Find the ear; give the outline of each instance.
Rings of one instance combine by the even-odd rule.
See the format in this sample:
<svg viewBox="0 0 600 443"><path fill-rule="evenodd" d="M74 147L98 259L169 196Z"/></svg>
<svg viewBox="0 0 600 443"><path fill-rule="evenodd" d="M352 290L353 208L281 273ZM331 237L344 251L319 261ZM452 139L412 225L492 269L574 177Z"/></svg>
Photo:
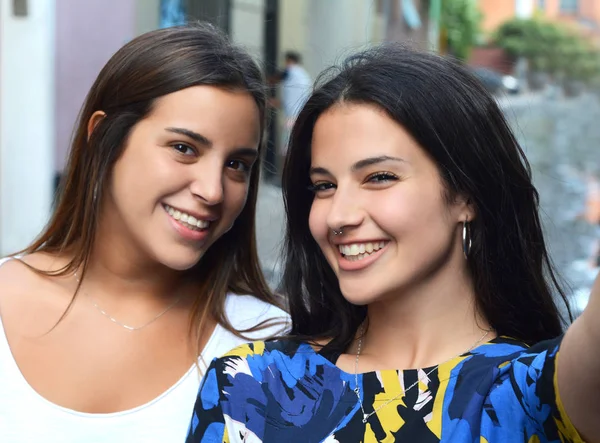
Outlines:
<svg viewBox="0 0 600 443"><path fill-rule="evenodd" d="M103 111L98 110L100 111L95 111L90 118L87 125L87 140L89 141L90 138L93 132L102 119L106 117L106 113Z"/></svg>
<svg viewBox="0 0 600 443"><path fill-rule="evenodd" d="M471 221L476 218L477 214L475 206L470 198L465 196L458 196L455 201L455 209L454 213L458 216L458 222Z"/></svg>

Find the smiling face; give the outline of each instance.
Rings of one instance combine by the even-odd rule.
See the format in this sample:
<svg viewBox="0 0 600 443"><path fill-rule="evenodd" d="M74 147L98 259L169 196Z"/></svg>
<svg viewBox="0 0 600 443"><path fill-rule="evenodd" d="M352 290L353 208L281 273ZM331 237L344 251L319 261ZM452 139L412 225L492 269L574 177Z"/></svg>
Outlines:
<svg viewBox="0 0 600 443"><path fill-rule="evenodd" d="M210 86L194 86L162 97L156 101L150 114L133 127L123 153L114 166L105 203L102 210L101 229L105 236L104 241L117 241L122 247L139 251L150 259L177 270L185 270L196 264L211 245L230 229L243 208L247 199L251 169L258 156L258 146L260 138L260 117L257 105L249 93L226 90Z"/></svg>
<svg viewBox="0 0 600 443"><path fill-rule="evenodd" d="M353 304L365 304L409 290L429 281L446 268L467 266L461 251L461 237L462 221L474 218L470 207L460 199L450 205L445 195L445 190L436 165L405 129L376 106L362 104L337 104L318 118L314 128L311 149L311 180L315 193L309 219L311 233L337 276L343 296Z"/></svg>

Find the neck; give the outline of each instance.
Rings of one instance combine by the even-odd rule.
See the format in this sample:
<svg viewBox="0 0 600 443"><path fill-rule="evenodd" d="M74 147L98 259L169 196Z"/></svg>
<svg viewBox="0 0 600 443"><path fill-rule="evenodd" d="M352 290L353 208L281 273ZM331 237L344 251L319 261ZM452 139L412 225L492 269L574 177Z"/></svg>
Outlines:
<svg viewBox="0 0 600 443"><path fill-rule="evenodd" d="M391 368L420 368L433 366L465 352L490 329L489 324L477 310L475 294L472 283L463 263L458 266L449 266L431 278L380 301L369 305L368 312L368 326L363 340L361 361L368 360L376 369ZM494 337L492 331L485 337L485 341Z"/></svg>
<svg viewBox="0 0 600 443"><path fill-rule="evenodd" d="M163 300L167 302L172 299L173 295L181 291L184 284L184 274L155 263L148 263L142 260L137 260L130 254L115 254L115 250L107 251L101 246L94 249L90 257L86 271L85 282L96 287L108 296L112 294L122 300L124 296L137 299L153 299L158 301Z"/></svg>
<svg viewBox="0 0 600 443"><path fill-rule="evenodd" d="M127 303L128 298L139 303L145 301L151 304L169 303L176 297L184 292L186 284L185 273L171 269L152 258L141 246L137 244L123 227L108 217L104 217L99 225L86 271L84 285L88 287L89 291L93 290L96 298L113 299L117 300L121 303Z"/></svg>

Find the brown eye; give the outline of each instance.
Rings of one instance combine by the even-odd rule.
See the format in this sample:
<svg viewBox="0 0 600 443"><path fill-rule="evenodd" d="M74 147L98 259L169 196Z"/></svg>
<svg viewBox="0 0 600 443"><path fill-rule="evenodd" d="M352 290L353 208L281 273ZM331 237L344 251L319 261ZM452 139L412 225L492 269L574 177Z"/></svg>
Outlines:
<svg viewBox="0 0 600 443"><path fill-rule="evenodd" d="M245 173L249 172L251 168L251 165L246 162L239 160L231 160L227 162L226 166L231 169L237 171Z"/></svg>
<svg viewBox="0 0 600 443"><path fill-rule="evenodd" d="M387 172L379 172L381 173L376 173L371 175L367 179L368 182L377 183L387 182L390 181L394 181L398 179L398 177L394 174Z"/></svg>
<svg viewBox="0 0 600 443"><path fill-rule="evenodd" d="M334 188L336 186L332 183L328 182L320 182L313 184L309 185L308 189L313 193L317 193L329 190Z"/></svg>
<svg viewBox="0 0 600 443"><path fill-rule="evenodd" d="M172 148L179 153L183 155L188 156L194 155L197 153L196 152L193 148L188 145L181 143L177 143L172 145Z"/></svg>

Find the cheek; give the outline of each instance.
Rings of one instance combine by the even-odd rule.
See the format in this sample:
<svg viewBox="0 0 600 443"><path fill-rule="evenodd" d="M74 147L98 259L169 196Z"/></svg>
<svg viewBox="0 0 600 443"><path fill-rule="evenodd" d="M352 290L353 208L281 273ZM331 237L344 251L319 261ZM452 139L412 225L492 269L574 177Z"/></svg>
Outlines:
<svg viewBox="0 0 600 443"><path fill-rule="evenodd" d="M388 191L384 191L369 193L363 203L365 208L368 208L369 217L375 222L375 224L387 234L397 239L404 236L420 224L416 213L420 210L413 197L403 190L399 189L391 189Z"/></svg>
<svg viewBox="0 0 600 443"><path fill-rule="evenodd" d="M379 226L390 235L404 242L411 241L423 241L423 236L435 238L440 229L444 230L446 223L443 217L445 210L441 197L433 192L423 192L425 188L411 187L406 186L391 195L374 193L369 199L370 214Z"/></svg>
<svg viewBox="0 0 600 443"><path fill-rule="evenodd" d="M131 208L139 206L140 200L143 200L143 195L147 195L148 190L147 185L147 174L139 174L139 164L135 163L127 151L116 162L111 174L110 185L110 191L115 201L119 204ZM147 193L140 193L145 188ZM135 196L138 196L136 200Z"/></svg>
<svg viewBox="0 0 600 443"><path fill-rule="evenodd" d="M141 148L135 139L127 146L123 153L114 165L112 183L120 190L129 194L133 194L136 199L152 193L152 190L159 190L167 185L180 182L182 177L181 170L175 162L171 161L165 153L158 147L147 145Z"/></svg>
<svg viewBox="0 0 600 443"><path fill-rule="evenodd" d="M327 213L327 206L323 200L315 199L311 207L309 215L309 228L313 237L318 244L322 246L323 243L327 242L328 236Z"/></svg>

